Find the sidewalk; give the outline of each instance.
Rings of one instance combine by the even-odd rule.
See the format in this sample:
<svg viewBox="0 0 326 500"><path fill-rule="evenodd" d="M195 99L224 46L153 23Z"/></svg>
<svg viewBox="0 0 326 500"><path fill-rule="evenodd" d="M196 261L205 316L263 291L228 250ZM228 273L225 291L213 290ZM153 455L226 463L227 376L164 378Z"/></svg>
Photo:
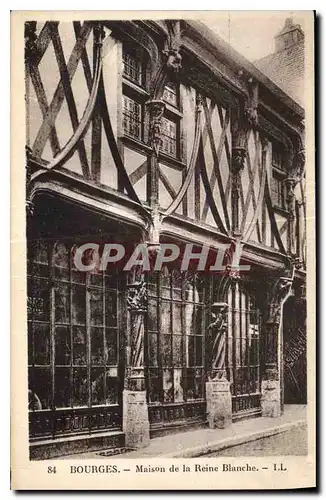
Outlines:
<svg viewBox="0 0 326 500"><path fill-rule="evenodd" d="M278 434L306 424L306 406L302 405L286 405L282 416L278 418L273 418L261 417L234 423L229 427L225 429L201 429L189 432L174 434L152 439L148 447L113 456L115 458L147 458L151 457L174 458L187 458L199 456L218 451L233 446ZM85 459L102 459L106 458L94 452L62 457L66 459L76 458Z"/></svg>

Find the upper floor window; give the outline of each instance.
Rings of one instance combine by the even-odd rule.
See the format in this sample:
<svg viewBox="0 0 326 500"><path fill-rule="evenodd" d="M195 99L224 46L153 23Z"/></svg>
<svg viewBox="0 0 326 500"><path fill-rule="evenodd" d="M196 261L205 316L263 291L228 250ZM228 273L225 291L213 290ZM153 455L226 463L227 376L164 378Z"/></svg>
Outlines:
<svg viewBox="0 0 326 500"><path fill-rule="evenodd" d="M272 199L274 204L278 207L284 209L286 209L286 200L285 189L284 176L283 176L274 170L272 176Z"/></svg>
<svg viewBox="0 0 326 500"><path fill-rule="evenodd" d="M123 75L138 85L142 85L142 64L140 59L133 55L125 51L123 53Z"/></svg>
<svg viewBox="0 0 326 500"><path fill-rule="evenodd" d="M177 123L163 116L162 123L163 127L162 128L162 148L163 152L173 156L177 156Z"/></svg>
<svg viewBox="0 0 326 500"><path fill-rule="evenodd" d="M175 83L171 82L170 82L165 86L163 94L163 100L165 101L169 104L176 107L178 106L178 102L177 87Z"/></svg>
<svg viewBox="0 0 326 500"><path fill-rule="evenodd" d="M284 146L278 142L273 142L272 147L272 167L271 190L271 194L273 203L277 208L286 209L286 190L284 181L286 177L285 156Z"/></svg>
<svg viewBox="0 0 326 500"><path fill-rule="evenodd" d="M124 133L130 136L140 140L142 136L142 109L141 104L127 96L123 94L123 127Z"/></svg>

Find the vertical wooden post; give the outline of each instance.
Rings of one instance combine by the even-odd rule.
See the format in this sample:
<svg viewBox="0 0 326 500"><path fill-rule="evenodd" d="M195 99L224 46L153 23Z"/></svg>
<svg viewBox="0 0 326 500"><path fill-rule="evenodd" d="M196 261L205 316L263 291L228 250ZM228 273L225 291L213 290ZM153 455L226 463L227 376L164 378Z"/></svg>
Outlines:
<svg viewBox="0 0 326 500"><path fill-rule="evenodd" d="M145 327L145 318L147 310L147 285L144 274L138 273L135 271L130 274L131 281L128 285L127 295L128 319L128 347L127 362L126 387L123 393L123 429L125 433L125 441L126 447L133 448L140 448L148 445L149 441L149 429L148 410L145 383L145 351L144 347Z"/></svg>
<svg viewBox="0 0 326 500"><path fill-rule="evenodd" d="M269 417L277 417L281 415L281 381L279 352L280 332L282 325L282 315L283 305L290 294L291 287L293 282L294 270L294 265L292 271L288 272L288 276L278 277L273 281L268 295L268 305L267 318L265 328L266 333L265 356L265 371L264 378L262 382L262 397L261 401L262 407L262 415Z"/></svg>

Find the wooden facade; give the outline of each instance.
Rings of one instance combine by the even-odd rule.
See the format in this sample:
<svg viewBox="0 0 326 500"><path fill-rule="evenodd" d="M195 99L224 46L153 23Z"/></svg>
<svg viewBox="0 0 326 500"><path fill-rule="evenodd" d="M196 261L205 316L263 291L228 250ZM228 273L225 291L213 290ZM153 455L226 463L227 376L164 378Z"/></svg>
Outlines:
<svg viewBox="0 0 326 500"><path fill-rule="evenodd" d="M166 429L195 424L206 425L205 383L209 377L224 373L231 385L233 418L263 414L264 382L278 382L280 407L292 383L291 402L303 402L302 381L296 375L298 358L305 356L305 307L304 294L306 254L305 222L304 110L251 64L196 21L27 22L25 28L26 116L26 185L28 257L28 318L30 439L35 446L70 436L96 436L103 432L123 436L123 390L146 391L151 436ZM241 244L243 261L252 267L249 273L229 272L214 276L164 268L162 272L140 277L119 270L81 273L74 266L73 255L78 244L90 241L143 242L155 253L163 241L207 245L214 251L222 244ZM301 311L296 324L282 321L283 304ZM291 341L300 336L301 354L291 356ZM214 316L214 303L225 305Z"/></svg>

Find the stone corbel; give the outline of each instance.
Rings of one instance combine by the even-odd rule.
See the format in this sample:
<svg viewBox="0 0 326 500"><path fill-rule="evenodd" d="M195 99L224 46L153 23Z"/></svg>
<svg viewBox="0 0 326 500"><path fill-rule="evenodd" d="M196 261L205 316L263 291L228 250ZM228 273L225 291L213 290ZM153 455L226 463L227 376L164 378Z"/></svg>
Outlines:
<svg viewBox="0 0 326 500"><path fill-rule="evenodd" d="M166 41L166 45L163 54L167 60L165 62L167 70L173 73L179 73L182 67L182 57L180 53L181 38L180 27L180 21L176 20L167 20L166 23L168 30L169 35Z"/></svg>

